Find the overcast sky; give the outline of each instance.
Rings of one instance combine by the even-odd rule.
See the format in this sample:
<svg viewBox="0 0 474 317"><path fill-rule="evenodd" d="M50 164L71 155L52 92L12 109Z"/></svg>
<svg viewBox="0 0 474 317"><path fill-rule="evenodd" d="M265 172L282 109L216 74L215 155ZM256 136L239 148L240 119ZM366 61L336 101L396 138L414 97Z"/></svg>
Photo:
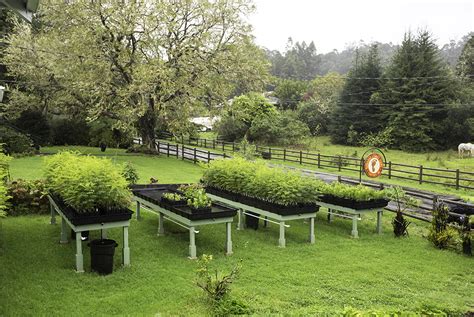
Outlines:
<svg viewBox="0 0 474 317"><path fill-rule="evenodd" d="M325 53L334 49L342 50L348 43L362 41L369 42L376 41L398 43L402 40L404 32L410 29L415 31L420 28L426 28L432 32L439 45L447 43L452 39L458 40L469 32L474 30L474 0L341 0L254 0L257 10L249 19L254 28L254 34L258 45L271 49L284 50L288 37L292 37L294 41L314 41L319 53Z"/></svg>

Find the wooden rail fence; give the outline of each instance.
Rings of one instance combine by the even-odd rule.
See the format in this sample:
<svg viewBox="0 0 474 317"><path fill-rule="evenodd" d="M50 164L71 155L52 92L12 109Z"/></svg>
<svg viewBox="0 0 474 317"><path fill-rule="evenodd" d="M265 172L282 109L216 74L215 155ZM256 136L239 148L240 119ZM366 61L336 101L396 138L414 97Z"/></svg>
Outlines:
<svg viewBox="0 0 474 317"><path fill-rule="evenodd" d="M417 182L420 184L436 184L455 188L456 189L474 189L474 172L462 171L458 169L447 169L428 167L421 165L412 165L397 163L390 161L386 161L382 175L390 179L402 179ZM256 151L270 160L279 160L298 164L315 166L319 168L336 169L339 171L350 171L359 172L360 164L360 158L340 155L326 155L309 151L295 150L283 148L275 148L255 145ZM160 138L174 141L180 143L184 146L186 144L194 147L193 148L182 147L186 159L196 161L203 160L207 157L221 157L228 156L225 152L233 152L240 151L240 144L238 143L199 138L174 138L172 135L160 135ZM208 151L196 149L196 158L191 157L195 147L213 149L221 151L224 153L212 153ZM176 153L173 149L171 153Z"/></svg>

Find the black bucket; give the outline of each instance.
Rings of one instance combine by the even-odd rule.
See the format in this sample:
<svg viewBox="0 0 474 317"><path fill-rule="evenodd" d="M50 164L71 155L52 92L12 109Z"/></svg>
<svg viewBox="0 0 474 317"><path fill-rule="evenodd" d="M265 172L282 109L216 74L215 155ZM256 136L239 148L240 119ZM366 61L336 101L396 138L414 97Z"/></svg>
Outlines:
<svg viewBox="0 0 474 317"><path fill-rule="evenodd" d="M259 218L259 214L254 213L250 212L246 212L249 214L255 215L256 217L248 215L245 215L245 223L247 228L251 228L255 230L257 230L259 226Z"/></svg>
<svg viewBox="0 0 474 317"><path fill-rule="evenodd" d="M104 275L113 273L114 253L115 249L118 245L115 240L105 239L96 239L87 244L90 248L91 260L91 270L92 270Z"/></svg>

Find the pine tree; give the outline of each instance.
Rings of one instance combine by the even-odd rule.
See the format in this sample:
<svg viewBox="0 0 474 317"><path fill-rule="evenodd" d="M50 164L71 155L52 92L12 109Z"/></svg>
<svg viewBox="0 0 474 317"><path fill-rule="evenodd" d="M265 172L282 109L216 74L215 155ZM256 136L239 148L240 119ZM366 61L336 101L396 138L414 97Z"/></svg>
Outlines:
<svg viewBox="0 0 474 317"><path fill-rule="evenodd" d="M382 106L385 119L393 130L392 135L394 146L403 150L414 151L420 151L440 149L447 146L446 135L448 128L445 121L447 117L450 103L454 103L455 95L455 81L446 64L442 61L437 47L429 32L421 31L416 38L410 33L405 34L402 44L396 53L386 73L386 78L383 82L381 92L374 98L374 102L386 105Z"/></svg>
<svg viewBox="0 0 474 317"><path fill-rule="evenodd" d="M347 144L356 144L362 135L379 131L381 129L380 118L381 113L379 107L370 102L372 94L380 89L380 79L382 72L377 45L372 45L367 54L361 56L357 55L355 62L349 73L338 104L332 114L331 119L330 132L332 141L336 143Z"/></svg>

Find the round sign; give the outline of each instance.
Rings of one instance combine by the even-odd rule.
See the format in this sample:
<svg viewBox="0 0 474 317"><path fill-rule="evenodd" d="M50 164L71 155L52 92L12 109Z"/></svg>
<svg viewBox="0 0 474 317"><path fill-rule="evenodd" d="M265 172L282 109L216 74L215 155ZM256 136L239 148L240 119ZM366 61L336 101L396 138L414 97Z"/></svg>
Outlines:
<svg viewBox="0 0 474 317"><path fill-rule="evenodd" d="M372 153L365 159L364 164L364 169L365 173L368 177L375 178L381 175L383 168L383 161L382 156L376 153Z"/></svg>

